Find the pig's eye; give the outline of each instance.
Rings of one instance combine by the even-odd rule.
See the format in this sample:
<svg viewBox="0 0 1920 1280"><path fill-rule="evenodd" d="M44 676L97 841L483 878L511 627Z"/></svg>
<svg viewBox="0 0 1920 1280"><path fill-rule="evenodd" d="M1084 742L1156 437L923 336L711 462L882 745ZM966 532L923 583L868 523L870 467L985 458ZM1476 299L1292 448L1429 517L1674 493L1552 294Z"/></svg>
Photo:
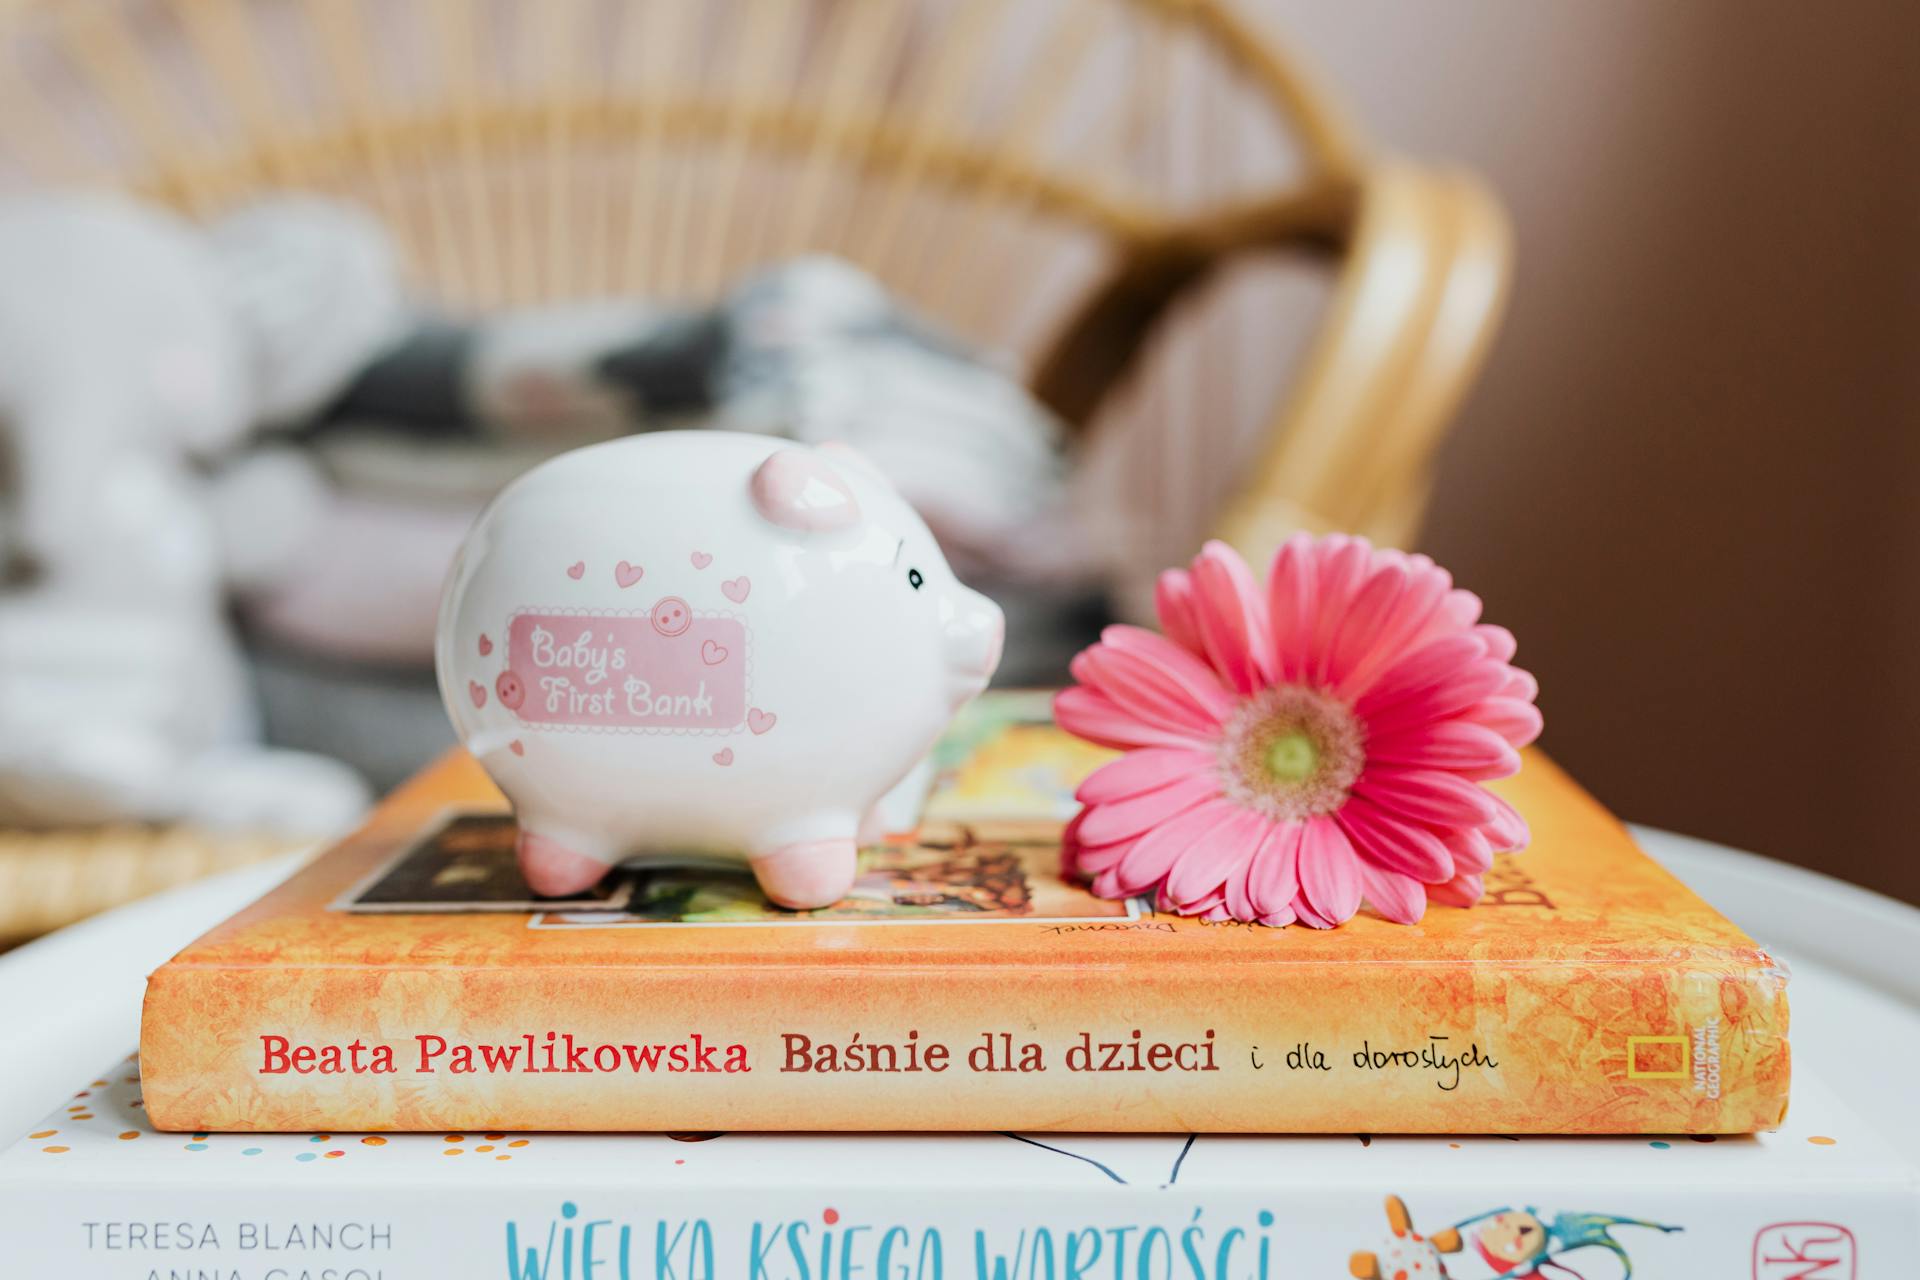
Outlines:
<svg viewBox="0 0 1920 1280"><path fill-rule="evenodd" d="M910 585L913 589L918 590L924 585L924 578L920 571L916 568L910 568L908 572L907 579Z"/></svg>

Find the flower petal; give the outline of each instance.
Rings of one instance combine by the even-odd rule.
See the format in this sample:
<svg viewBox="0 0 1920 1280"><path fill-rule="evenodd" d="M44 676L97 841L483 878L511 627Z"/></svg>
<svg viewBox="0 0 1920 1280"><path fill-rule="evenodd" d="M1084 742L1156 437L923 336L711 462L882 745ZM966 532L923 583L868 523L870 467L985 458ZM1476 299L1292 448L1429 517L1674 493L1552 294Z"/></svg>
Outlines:
<svg viewBox="0 0 1920 1280"><path fill-rule="evenodd" d="M1104 643L1096 643L1075 656L1070 666L1071 675L1083 685L1106 695L1119 708L1148 724L1172 732L1207 737L1217 730L1221 718L1203 706L1162 668L1138 656Z"/></svg>
<svg viewBox="0 0 1920 1280"><path fill-rule="evenodd" d="M1117 868L1120 883L1131 893L1145 892L1164 881L1176 861L1211 835L1212 831L1242 809L1224 798L1215 798L1179 814L1145 832L1133 843Z"/></svg>
<svg viewBox="0 0 1920 1280"><path fill-rule="evenodd" d="M1206 662L1164 636L1138 627L1119 624L1106 627L1101 634L1102 644L1156 665L1193 700L1218 722L1231 714L1238 704L1235 697Z"/></svg>
<svg viewBox="0 0 1920 1280"><path fill-rule="evenodd" d="M1457 775L1438 770L1404 769L1370 765L1352 787L1355 794L1366 796L1382 808L1418 822L1439 826L1460 825L1482 825L1493 820L1497 812L1495 798L1481 787Z"/></svg>
<svg viewBox="0 0 1920 1280"><path fill-rule="evenodd" d="M1543 715L1531 702L1505 697L1491 697L1480 700L1461 713L1462 718L1492 730L1515 748L1524 747L1537 739L1543 728Z"/></svg>
<svg viewBox="0 0 1920 1280"><path fill-rule="evenodd" d="M1081 879L1082 871L1079 860L1080 845L1078 838L1078 830L1081 819L1084 815L1084 810L1068 822L1062 832L1060 865L1062 878L1068 880Z"/></svg>
<svg viewBox="0 0 1920 1280"><path fill-rule="evenodd" d="M1510 662L1517 652L1517 640L1511 631L1504 627L1485 623L1476 625L1473 629L1473 633L1482 639L1488 656L1500 662Z"/></svg>
<svg viewBox="0 0 1920 1280"><path fill-rule="evenodd" d="M1298 892L1298 860L1302 830L1301 823L1281 822L1271 825L1251 859L1246 888L1247 900L1255 912L1263 917L1289 909Z"/></svg>
<svg viewBox="0 0 1920 1280"><path fill-rule="evenodd" d="M1225 911L1223 891L1218 887L1189 900L1178 899L1169 888L1164 885L1157 897L1157 909L1185 916L1206 918L1211 911Z"/></svg>
<svg viewBox="0 0 1920 1280"><path fill-rule="evenodd" d="M1074 795L1084 805L1108 804L1165 787L1187 775L1212 769L1216 759L1211 753L1183 748L1149 747L1130 751L1096 769L1081 782Z"/></svg>
<svg viewBox="0 0 1920 1280"><path fill-rule="evenodd" d="M1316 683L1323 688L1339 691L1347 676L1359 667L1381 642L1384 625L1392 618L1412 580L1404 565L1387 561L1375 564L1359 586L1349 606L1336 621L1325 650L1318 655L1316 666Z"/></svg>
<svg viewBox="0 0 1920 1280"><path fill-rule="evenodd" d="M1383 673L1418 648L1447 633L1449 626L1440 609L1452 583L1449 575L1424 556L1407 557L1409 577L1392 610L1380 620L1378 635L1363 657L1342 673L1331 692L1351 702L1371 689Z"/></svg>
<svg viewBox="0 0 1920 1280"><path fill-rule="evenodd" d="M1483 878L1480 874L1463 873L1445 884L1428 886L1426 892L1432 901L1446 905L1468 908L1472 907L1479 902L1484 892Z"/></svg>
<svg viewBox="0 0 1920 1280"><path fill-rule="evenodd" d="M1261 914L1253 905L1248 888L1248 882L1254 863L1254 855L1257 851L1257 847L1251 851L1237 863L1229 873L1225 885L1225 903L1235 919L1254 920ZM1259 844L1264 844L1270 833L1271 826L1268 832L1262 832Z"/></svg>
<svg viewBox="0 0 1920 1280"><path fill-rule="evenodd" d="M1278 680L1296 681L1305 675L1312 650L1316 573L1314 565L1316 542L1305 533L1293 536L1277 550L1269 570L1268 600L1273 662Z"/></svg>
<svg viewBox="0 0 1920 1280"><path fill-rule="evenodd" d="M1156 581L1155 596L1156 611L1164 634L1177 645L1199 657L1205 657L1205 649L1199 633L1193 583L1190 575L1183 569L1169 569L1161 573Z"/></svg>
<svg viewBox="0 0 1920 1280"><path fill-rule="evenodd" d="M1448 592L1442 603L1442 613L1450 624L1461 629L1470 628L1477 623L1483 612L1483 602L1475 593L1457 588Z"/></svg>
<svg viewBox="0 0 1920 1280"><path fill-rule="evenodd" d="M1415 553L1407 556L1408 565L1416 574L1420 587L1419 598L1427 607L1417 627L1401 636L1401 647L1406 650L1416 648L1456 628L1455 621L1447 612L1446 603L1453 590L1453 579L1449 572L1426 555Z"/></svg>
<svg viewBox="0 0 1920 1280"><path fill-rule="evenodd" d="M1061 728L1096 744L1121 749L1150 746L1169 746L1190 749L1204 749L1210 744L1195 734L1174 732L1145 724L1122 709L1103 693L1090 688L1070 687L1055 695L1053 706L1055 719Z"/></svg>
<svg viewBox="0 0 1920 1280"><path fill-rule="evenodd" d="M1432 830L1384 810L1361 795L1350 796L1335 817L1363 862L1370 862L1413 877L1426 884L1449 880L1455 872L1454 856L1445 841Z"/></svg>
<svg viewBox="0 0 1920 1280"><path fill-rule="evenodd" d="M1518 753L1499 732L1483 725L1461 720L1450 720L1421 725L1400 726L1391 732L1368 738L1366 753L1369 761L1408 767L1446 770L1477 781L1510 776L1522 767Z"/></svg>
<svg viewBox="0 0 1920 1280"><path fill-rule="evenodd" d="M1427 906L1427 885L1410 876L1370 864L1362 860L1360 871L1365 899L1379 915L1390 921L1409 925L1419 923Z"/></svg>
<svg viewBox="0 0 1920 1280"><path fill-rule="evenodd" d="M1361 657L1378 635L1372 631L1385 605L1390 604L1404 583L1404 568L1398 570L1363 537L1341 537L1319 560L1313 623L1313 659L1308 665L1308 682L1318 689L1330 689L1342 655L1342 635L1346 635L1346 649ZM1359 625L1350 627L1356 614L1365 614Z"/></svg>
<svg viewBox="0 0 1920 1280"><path fill-rule="evenodd" d="M1229 687L1245 695L1272 681L1271 644L1264 600L1249 569L1234 550L1218 540L1206 543L1192 567L1199 632L1211 664Z"/></svg>
<svg viewBox="0 0 1920 1280"><path fill-rule="evenodd" d="M1523 816L1502 798L1486 793L1494 808L1496 816L1490 821L1480 825L1494 852L1515 852L1525 849L1530 842L1530 828Z"/></svg>
<svg viewBox="0 0 1920 1280"><path fill-rule="evenodd" d="M1308 679L1317 686L1326 687L1328 662L1341 622L1352 609L1367 577L1374 553L1370 543L1364 539L1335 534L1322 539L1317 560L1312 649L1306 672Z"/></svg>
<svg viewBox="0 0 1920 1280"><path fill-rule="evenodd" d="M1081 816L1077 836L1083 846L1093 847L1112 844L1144 833L1153 827L1221 794L1219 778L1209 770L1182 776L1167 786L1112 802L1091 806Z"/></svg>
<svg viewBox="0 0 1920 1280"><path fill-rule="evenodd" d="M1460 632L1441 636L1411 650L1385 670L1364 694L1355 700L1355 711L1370 722L1380 711L1390 708L1459 677L1462 672L1480 668L1500 674L1480 696L1488 696L1497 692L1505 680L1505 668L1486 659L1483 644L1469 633Z"/></svg>
<svg viewBox="0 0 1920 1280"><path fill-rule="evenodd" d="M1208 894L1221 894L1241 863L1251 859L1272 821L1256 811L1235 805L1233 815L1198 838L1174 863L1167 877L1165 890L1181 903L1191 903Z"/></svg>
<svg viewBox="0 0 1920 1280"><path fill-rule="evenodd" d="M1298 862L1301 890L1308 904L1321 919L1337 925L1348 920L1357 912L1363 893L1359 859L1345 833L1336 822L1324 815L1310 820L1303 825Z"/></svg>
<svg viewBox="0 0 1920 1280"><path fill-rule="evenodd" d="M1313 906L1302 892L1296 896L1291 906L1297 922L1315 929L1332 929L1345 921L1330 918L1324 915Z"/></svg>
<svg viewBox="0 0 1920 1280"><path fill-rule="evenodd" d="M1321 538L1316 568L1318 606L1323 612L1342 613L1348 608L1365 577L1375 551L1367 538L1335 533Z"/></svg>
<svg viewBox="0 0 1920 1280"><path fill-rule="evenodd" d="M1492 865L1493 849L1488 837L1479 828L1450 828L1441 834L1452 856L1456 873L1482 874Z"/></svg>
<svg viewBox="0 0 1920 1280"><path fill-rule="evenodd" d="M1104 845L1092 846L1081 844L1077 846L1074 857L1076 869L1082 878L1097 880L1103 875L1113 872L1138 837Z"/></svg>
<svg viewBox="0 0 1920 1280"><path fill-rule="evenodd" d="M1449 671L1435 673L1430 682L1411 688L1402 688L1396 697L1368 703L1375 695L1372 691L1355 704L1355 709L1368 726L1370 733L1387 734L1411 724L1457 718L1478 701L1496 694L1505 681L1507 668L1483 658L1478 658Z"/></svg>

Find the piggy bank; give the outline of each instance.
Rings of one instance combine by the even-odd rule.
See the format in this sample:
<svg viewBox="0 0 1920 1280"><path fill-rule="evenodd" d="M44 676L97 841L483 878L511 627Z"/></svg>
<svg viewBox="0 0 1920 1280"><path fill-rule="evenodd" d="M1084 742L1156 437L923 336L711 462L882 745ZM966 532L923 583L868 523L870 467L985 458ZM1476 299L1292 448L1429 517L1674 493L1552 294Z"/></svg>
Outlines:
<svg viewBox="0 0 1920 1280"><path fill-rule="evenodd" d="M883 796L919 762L956 710L984 687L999 660L1005 623L995 604L957 581L924 523L865 458L841 446L802 447L760 436L692 430L649 434L591 446L552 459L517 479L483 512L457 555L442 599L436 639L437 676L457 734L512 802L519 822L518 861L529 885L544 896L578 893L623 859L745 861L772 902L803 909L839 901L856 877L856 841Z"/></svg>

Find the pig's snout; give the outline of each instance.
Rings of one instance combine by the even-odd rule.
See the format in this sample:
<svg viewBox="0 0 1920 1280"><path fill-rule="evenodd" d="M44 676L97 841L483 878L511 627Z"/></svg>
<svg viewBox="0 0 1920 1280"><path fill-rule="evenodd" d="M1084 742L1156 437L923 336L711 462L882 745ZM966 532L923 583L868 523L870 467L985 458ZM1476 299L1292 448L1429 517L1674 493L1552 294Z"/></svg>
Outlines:
<svg viewBox="0 0 1920 1280"><path fill-rule="evenodd" d="M970 698L984 688L996 669L1002 655L1005 633L1005 618L999 606L982 594L956 584L952 593L943 599L941 608L944 651L952 689L956 702Z"/></svg>

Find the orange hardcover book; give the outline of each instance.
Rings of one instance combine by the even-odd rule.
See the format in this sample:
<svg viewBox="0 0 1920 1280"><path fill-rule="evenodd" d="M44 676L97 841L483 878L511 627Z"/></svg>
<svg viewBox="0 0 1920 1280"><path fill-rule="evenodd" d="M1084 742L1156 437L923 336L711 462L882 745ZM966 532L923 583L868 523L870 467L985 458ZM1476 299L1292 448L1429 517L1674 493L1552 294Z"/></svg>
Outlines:
<svg viewBox="0 0 1920 1280"><path fill-rule="evenodd" d="M530 901L513 865L513 822L502 798L470 757L453 754L392 795L363 828L159 969L148 983L141 1046L144 1104L155 1126L175 1130L1008 1130L1234 1132L1744 1133L1779 1125L1788 1095L1786 974L1756 944L1638 850L1619 823L1539 752L1497 789L1531 821L1532 848L1497 860L1477 909L1434 908L1411 928L1363 915L1336 931L1205 923L1097 898L1058 876L1058 837L1077 781L1108 756L1048 724L1043 697L997 694L968 711L936 752L937 779L918 828L868 850L855 893L832 908L797 914L767 908L743 872L695 868L625 869L580 901Z"/></svg>

